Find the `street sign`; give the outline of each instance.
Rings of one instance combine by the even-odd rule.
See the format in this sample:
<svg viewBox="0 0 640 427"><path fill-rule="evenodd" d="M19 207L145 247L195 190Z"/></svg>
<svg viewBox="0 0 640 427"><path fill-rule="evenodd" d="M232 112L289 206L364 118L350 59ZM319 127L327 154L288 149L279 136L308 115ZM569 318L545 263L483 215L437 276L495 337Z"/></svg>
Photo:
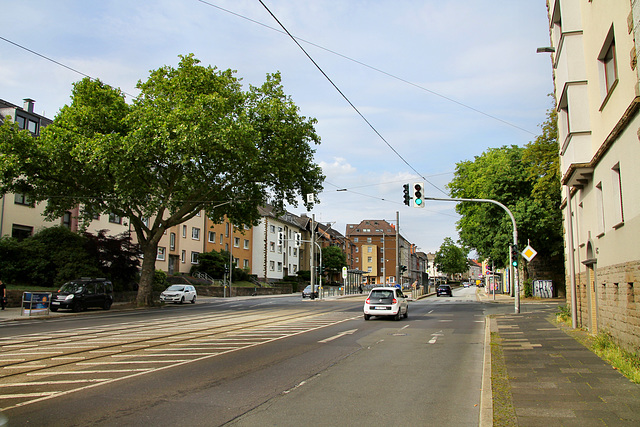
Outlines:
<svg viewBox="0 0 640 427"><path fill-rule="evenodd" d="M345 279L347 278L347 267L343 267L342 270L342 278Z"/></svg>
<svg viewBox="0 0 640 427"><path fill-rule="evenodd" d="M537 255L537 251L536 251L529 245L527 245L522 252L521 255L529 262Z"/></svg>

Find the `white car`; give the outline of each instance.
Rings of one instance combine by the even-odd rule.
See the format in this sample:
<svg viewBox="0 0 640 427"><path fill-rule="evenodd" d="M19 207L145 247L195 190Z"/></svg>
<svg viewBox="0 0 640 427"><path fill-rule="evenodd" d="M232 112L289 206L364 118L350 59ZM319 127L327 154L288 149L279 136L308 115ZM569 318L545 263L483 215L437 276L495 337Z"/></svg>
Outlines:
<svg viewBox="0 0 640 427"><path fill-rule="evenodd" d="M395 320L399 320L401 316L408 318L408 303L406 297L400 289L392 287L374 287L370 292L364 304L364 319L369 320L371 316L392 316Z"/></svg>
<svg viewBox="0 0 640 427"><path fill-rule="evenodd" d="M183 303L188 301L194 304L196 301L197 294L194 286L188 285L171 285L164 291L160 295L160 301L163 302Z"/></svg>

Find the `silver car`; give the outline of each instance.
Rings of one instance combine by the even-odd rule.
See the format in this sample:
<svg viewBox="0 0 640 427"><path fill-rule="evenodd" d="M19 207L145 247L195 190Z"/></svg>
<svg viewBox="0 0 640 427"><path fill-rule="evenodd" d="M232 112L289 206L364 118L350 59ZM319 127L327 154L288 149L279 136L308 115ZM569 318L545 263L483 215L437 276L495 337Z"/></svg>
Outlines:
<svg viewBox="0 0 640 427"><path fill-rule="evenodd" d="M164 291L160 295L160 301L165 302L181 303L187 302L191 302L193 305L196 301L197 294L194 286L188 285L171 285Z"/></svg>
<svg viewBox="0 0 640 427"><path fill-rule="evenodd" d="M369 320L371 316L392 316L395 320L399 320L401 316L407 319L408 315L408 303L406 297L400 289L392 287L374 287L370 292L364 304L364 319Z"/></svg>

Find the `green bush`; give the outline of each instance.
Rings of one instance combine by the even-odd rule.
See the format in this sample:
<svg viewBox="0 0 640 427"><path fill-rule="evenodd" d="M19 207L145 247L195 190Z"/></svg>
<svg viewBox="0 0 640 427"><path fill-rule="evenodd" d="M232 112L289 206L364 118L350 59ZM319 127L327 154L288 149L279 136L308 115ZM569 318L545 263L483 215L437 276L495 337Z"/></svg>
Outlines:
<svg viewBox="0 0 640 427"><path fill-rule="evenodd" d="M523 284L524 296L527 297L532 297L533 295L533 291L532 280L530 279L526 279Z"/></svg>
<svg viewBox="0 0 640 427"><path fill-rule="evenodd" d="M165 290L170 284L167 280L167 275L164 271L160 270L156 270L154 274L154 278L152 287L154 292L161 292Z"/></svg>

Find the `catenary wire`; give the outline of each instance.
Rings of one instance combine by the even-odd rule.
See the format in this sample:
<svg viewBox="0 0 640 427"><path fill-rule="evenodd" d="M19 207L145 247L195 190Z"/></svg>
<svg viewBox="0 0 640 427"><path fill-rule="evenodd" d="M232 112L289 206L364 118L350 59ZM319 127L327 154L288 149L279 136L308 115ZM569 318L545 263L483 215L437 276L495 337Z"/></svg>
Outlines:
<svg viewBox="0 0 640 427"><path fill-rule="evenodd" d="M502 119L447 96L408 80L348 56L305 39L295 36L291 36L302 42L315 47L372 70L412 86L465 108L514 128L535 136L536 133ZM204 4L235 16L274 31L287 35L287 33L276 28L230 10L203 0L196 0Z"/></svg>
<svg viewBox="0 0 640 427"><path fill-rule="evenodd" d="M376 134L396 155L400 159L412 170L418 175L422 177L425 181L444 194L448 194L446 192L431 182L413 167L383 136L360 111L340 89L301 45L263 2L262 0L258 0L273 18L283 29L286 33L304 53L307 57L336 90Z"/></svg>

